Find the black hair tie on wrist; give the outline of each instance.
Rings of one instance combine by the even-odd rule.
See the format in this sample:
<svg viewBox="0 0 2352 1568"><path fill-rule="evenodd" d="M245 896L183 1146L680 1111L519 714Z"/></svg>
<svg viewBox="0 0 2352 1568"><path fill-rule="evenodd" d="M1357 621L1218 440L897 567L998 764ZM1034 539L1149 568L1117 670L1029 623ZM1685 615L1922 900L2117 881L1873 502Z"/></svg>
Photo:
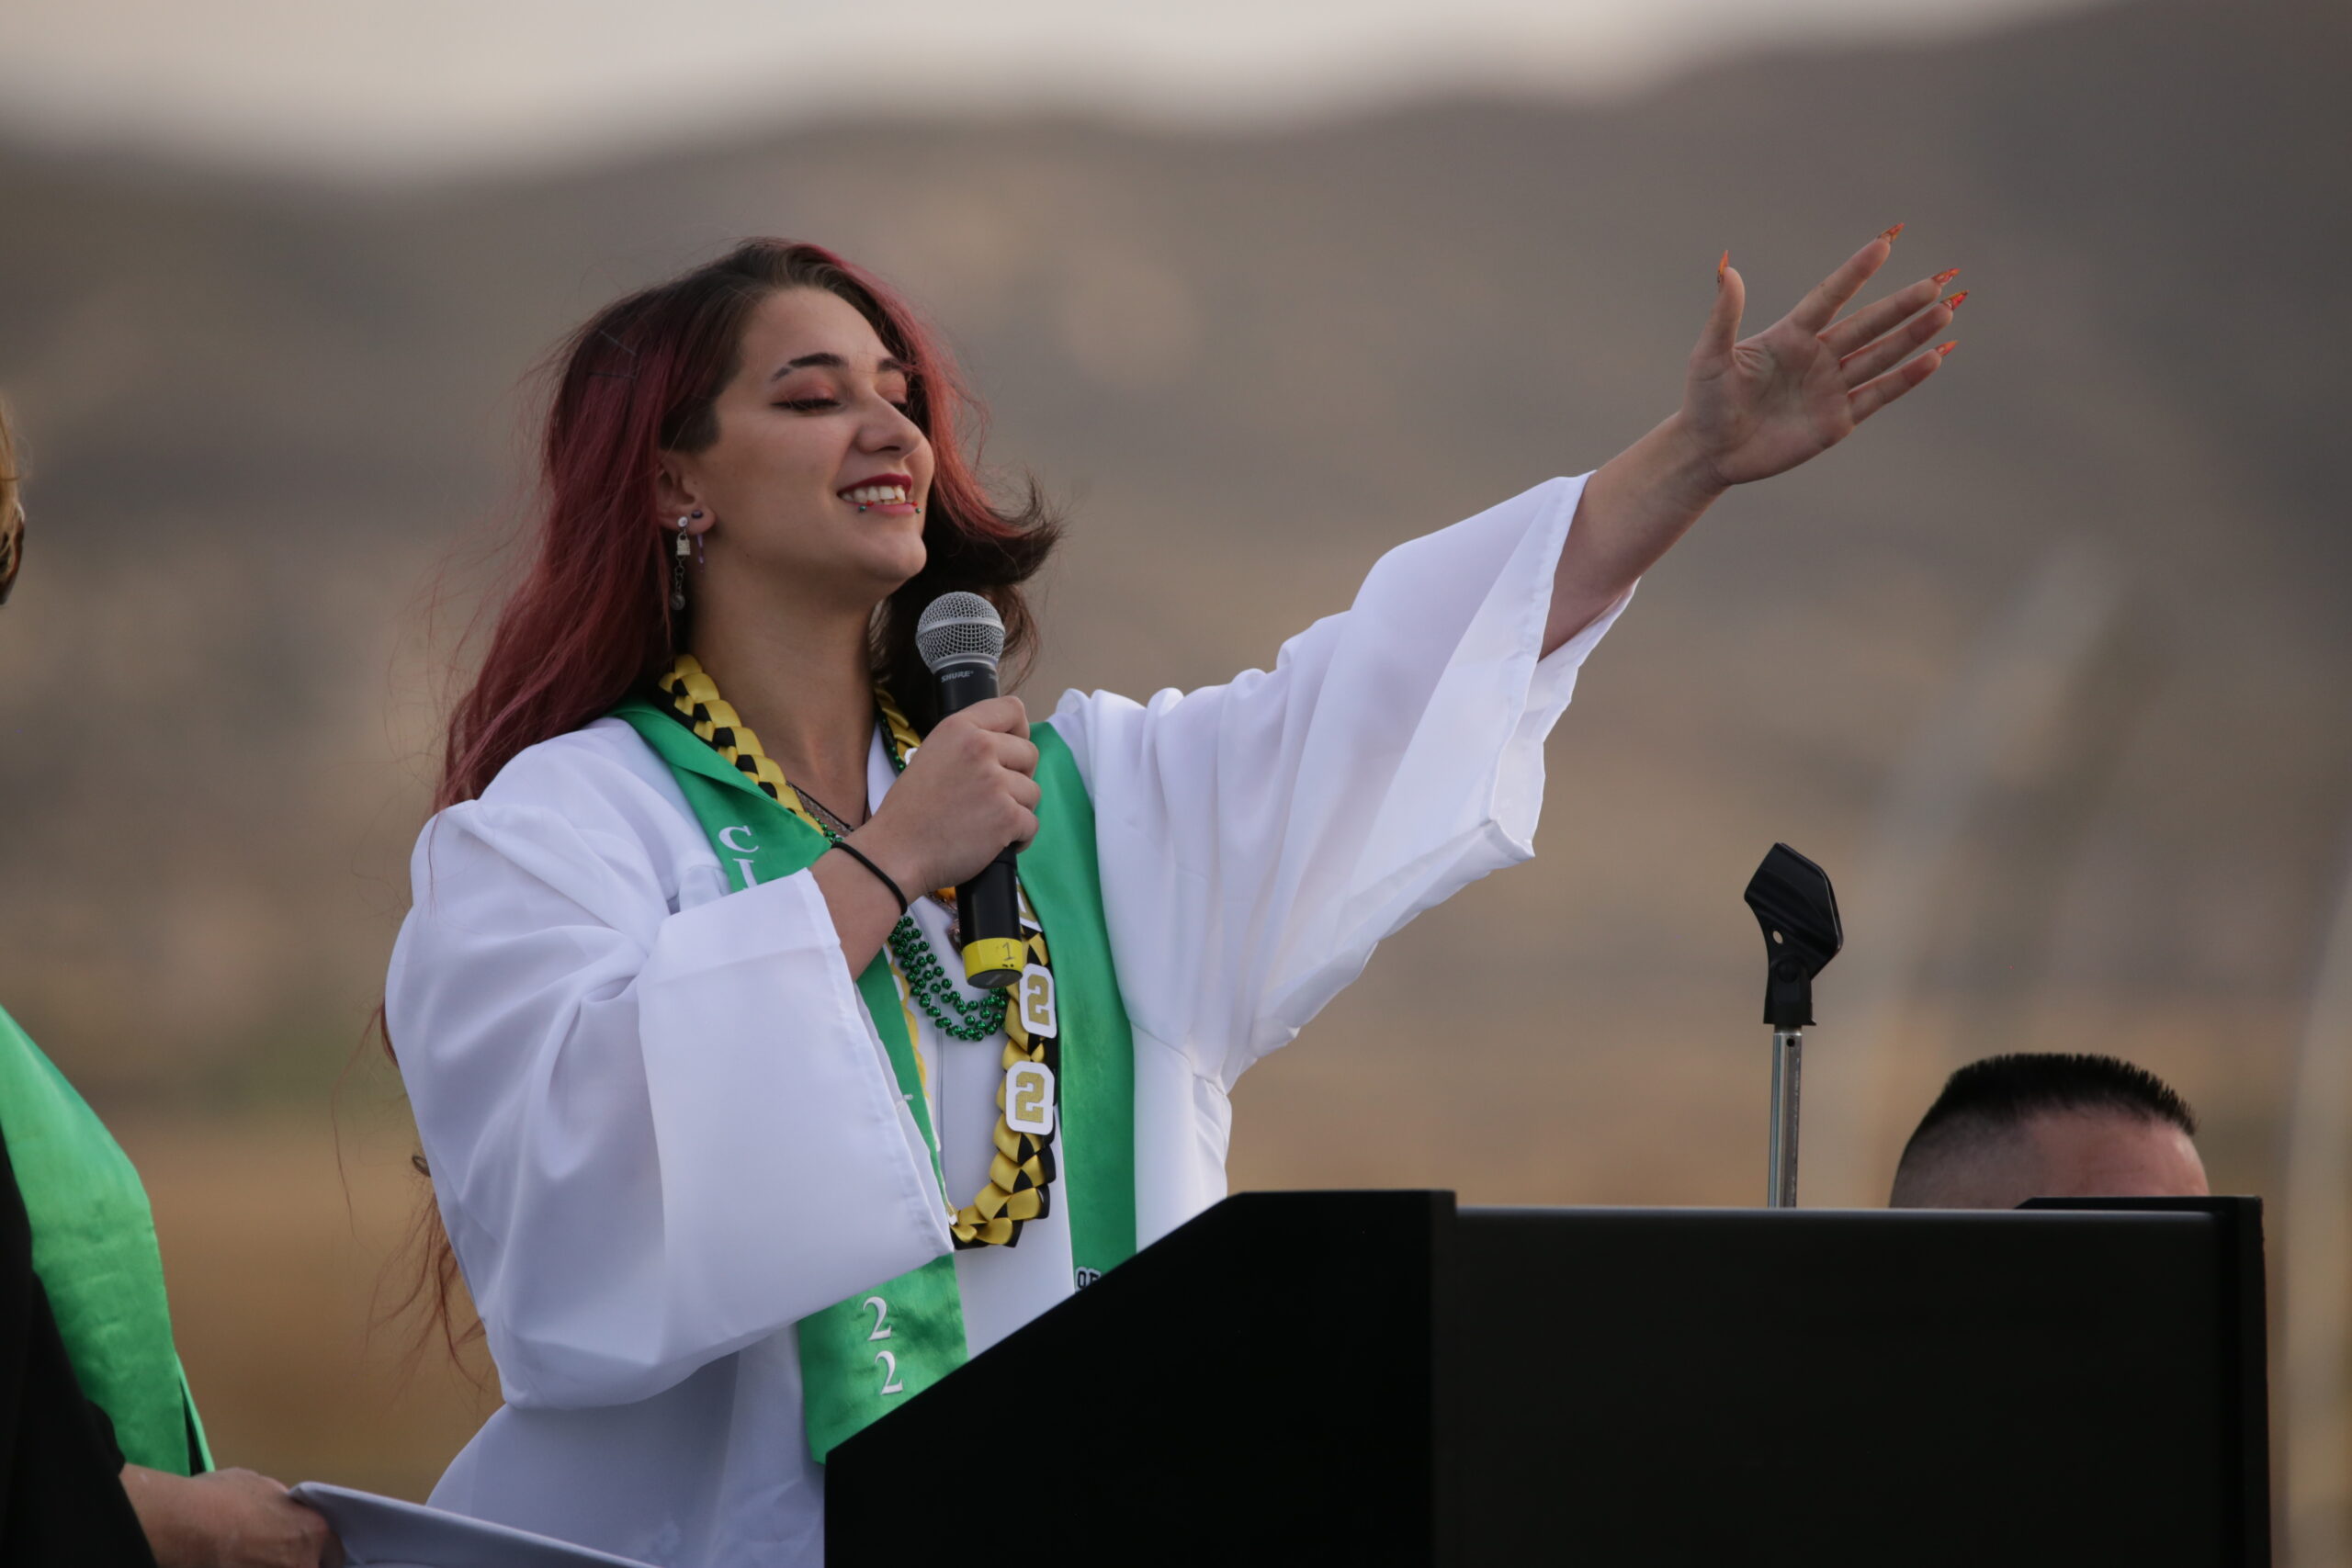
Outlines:
<svg viewBox="0 0 2352 1568"><path fill-rule="evenodd" d="M843 840L834 840L832 847L845 852L873 874L889 892L898 904L902 917L909 912L910 903L893 878L870 858Z"/></svg>

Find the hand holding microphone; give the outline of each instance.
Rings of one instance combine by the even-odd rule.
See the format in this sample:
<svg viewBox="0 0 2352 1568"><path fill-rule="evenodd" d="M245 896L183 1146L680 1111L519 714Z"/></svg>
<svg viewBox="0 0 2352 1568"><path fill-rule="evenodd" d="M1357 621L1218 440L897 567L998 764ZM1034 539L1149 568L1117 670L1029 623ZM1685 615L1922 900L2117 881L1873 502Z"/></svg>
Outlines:
<svg viewBox="0 0 2352 1568"><path fill-rule="evenodd" d="M856 837L865 852L901 856L895 865L913 871L920 889L955 884L966 974L971 984L990 989L1011 985L1020 976L1025 958L1019 912L1015 855L1037 832L1036 748L1029 742L1025 710L1017 698L999 696L996 681L1004 641L1003 625L994 607L978 594L958 592L935 599L918 621L916 648L936 681L942 720L924 739L873 821ZM885 840L878 849L868 845L869 834Z"/></svg>
<svg viewBox="0 0 2352 1568"><path fill-rule="evenodd" d="M852 836L854 842L897 875L908 896L964 883L993 861L1009 844L1023 847L1037 829L1036 747L1028 740L1025 709L1017 696L989 699L945 718L927 736L870 822Z"/></svg>

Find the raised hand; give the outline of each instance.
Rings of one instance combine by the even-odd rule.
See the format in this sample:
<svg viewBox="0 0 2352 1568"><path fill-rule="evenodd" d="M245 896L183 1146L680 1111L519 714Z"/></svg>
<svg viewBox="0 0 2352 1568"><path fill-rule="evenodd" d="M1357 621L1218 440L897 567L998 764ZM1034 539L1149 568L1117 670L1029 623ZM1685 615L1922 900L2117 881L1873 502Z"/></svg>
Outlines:
<svg viewBox="0 0 2352 1568"><path fill-rule="evenodd" d="M1747 482L1788 470L1843 440L1861 422L1927 380L1953 344L1919 352L1947 327L1962 295L1939 298L1951 271L1923 279L1840 319L1837 315L1889 258L1899 223L1865 245L1770 327L1743 341L1737 334L1745 300L1744 280L1726 262L1719 265L1716 299L1689 366L1681 417L1711 477L1719 487Z"/></svg>
<svg viewBox="0 0 2352 1568"><path fill-rule="evenodd" d="M1786 471L1839 443L1865 419L1928 379L1954 344L1921 350L1945 329L1965 294L1940 297L1954 272L1941 272L1840 319L1837 314L1886 262L1900 224L1869 243L1772 326L1745 341L1736 335L1745 301L1744 281L1724 256L1706 326L1690 358L1682 407L1590 476L1558 562L1543 646L1547 655L1623 596L1726 488Z"/></svg>

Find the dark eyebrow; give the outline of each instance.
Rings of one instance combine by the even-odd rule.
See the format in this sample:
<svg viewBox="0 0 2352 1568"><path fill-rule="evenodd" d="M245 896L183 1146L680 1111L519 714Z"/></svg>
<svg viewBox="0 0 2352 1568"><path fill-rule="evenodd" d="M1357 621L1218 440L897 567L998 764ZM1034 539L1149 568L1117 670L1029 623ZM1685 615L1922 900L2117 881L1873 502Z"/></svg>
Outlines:
<svg viewBox="0 0 2352 1568"><path fill-rule="evenodd" d="M800 356L787 362L771 375L771 383L799 368L814 367L835 368L848 368L848 363L842 355L829 352L820 352ZM911 366L895 357L886 355L877 364L877 373L899 373L912 376L915 372Z"/></svg>

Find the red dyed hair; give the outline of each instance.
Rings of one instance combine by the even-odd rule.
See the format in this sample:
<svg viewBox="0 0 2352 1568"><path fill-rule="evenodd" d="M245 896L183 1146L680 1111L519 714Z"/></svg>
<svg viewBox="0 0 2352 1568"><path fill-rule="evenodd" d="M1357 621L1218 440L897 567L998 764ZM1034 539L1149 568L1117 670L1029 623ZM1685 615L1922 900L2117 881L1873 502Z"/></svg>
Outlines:
<svg viewBox="0 0 2352 1568"><path fill-rule="evenodd" d="M715 400L740 369L740 341L750 313L774 291L797 288L822 288L854 306L893 355L911 366L910 415L930 440L936 463L924 524L925 568L879 606L871 635L873 670L920 730L933 719L932 684L912 646L915 619L934 596L956 589L978 592L995 604L1007 626L1007 655L1016 671L1034 650L1035 626L1020 587L1041 567L1059 530L1032 485L1022 505L1006 511L992 504L956 431L958 414L978 412L939 342L904 301L872 276L817 245L766 239L747 241L724 257L607 306L568 340L547 423L542 459L543 506L531 568L499 614L481 670L452 712L435 809L478 795L520 750L587 724L671 665L681 631L669 608L664 541L654 494L661 453L703 451L718 437Z"/></svg>
<svg viewBox="0 0 2352 1568"><path fill-rule="evenodd" d="M877 608L869 637L873 671L920 731L935 719L935 692L912 642L917 616L936 595L958 589L980 593L995 604L1006 626L1008 666L1016 672L1035 650L1035 626L1022 590L1058 539L1059 526L1032 485L1019 508L996 507L957 437L957 416L979 414L939 342L905 302L877 279L818 245L767 239L745 242L724 257L607 306L564 344L542 450L542 506L529 570L499 612L481 668L452 712L435 809L476 797L521 750L593 721L673 663L681 627L670 609L664 536L655 493L661 453L702 451L718 437L715 400L741 368L740 340L752 310L776 290L806 287L833 293L860 311L891 355L912 367L909 412L934 450L933 479L924 518L925 567ZM454 1357L481 1328L455 1323L459 1270L429 1191L410 1236L416 1272L390 1317L424 1302L426 1337L438 1333Z"/></svg>

